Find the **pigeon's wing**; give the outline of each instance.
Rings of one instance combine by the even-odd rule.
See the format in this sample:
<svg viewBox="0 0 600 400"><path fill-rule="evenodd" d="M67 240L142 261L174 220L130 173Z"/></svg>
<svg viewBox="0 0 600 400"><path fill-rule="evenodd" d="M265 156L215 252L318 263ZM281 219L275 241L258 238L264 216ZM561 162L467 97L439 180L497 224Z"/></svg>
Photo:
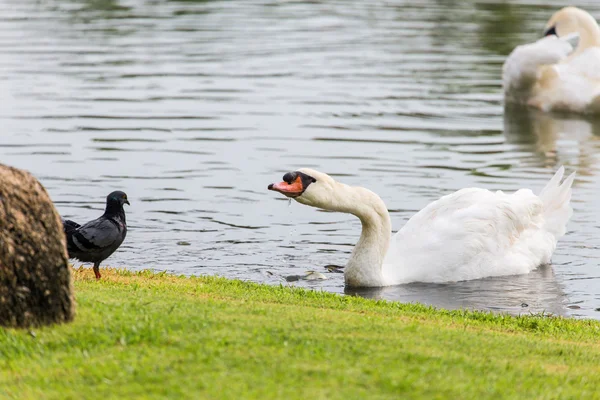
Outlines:
<svg viewBox="0 0 600 400"><path fill-rule="evenodd" d="M78 228L81 226L81 225L71 220L62 219L64 233L68 235L72 233Z"/></svg>
<svg viewBox="0 0 600 400"><path fill-rule="evenodd" d="M72 238L73 244L81 251L101 251L121 243L123 239L123 235L118 223L108 218L101 217L89 222L80 227L73 233Z"/></svg>

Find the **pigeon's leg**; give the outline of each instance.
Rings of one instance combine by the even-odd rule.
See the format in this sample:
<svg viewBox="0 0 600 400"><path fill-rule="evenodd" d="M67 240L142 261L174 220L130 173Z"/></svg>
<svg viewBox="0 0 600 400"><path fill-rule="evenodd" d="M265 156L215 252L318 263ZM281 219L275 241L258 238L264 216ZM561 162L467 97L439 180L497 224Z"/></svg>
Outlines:
<svg viewBox="0 0 600 400"><path fill-rule="evenodd" d="M93 269L96 279L100 279L101 277L100 270L99 272L99 267L100 263L94 263Z"/></svg>

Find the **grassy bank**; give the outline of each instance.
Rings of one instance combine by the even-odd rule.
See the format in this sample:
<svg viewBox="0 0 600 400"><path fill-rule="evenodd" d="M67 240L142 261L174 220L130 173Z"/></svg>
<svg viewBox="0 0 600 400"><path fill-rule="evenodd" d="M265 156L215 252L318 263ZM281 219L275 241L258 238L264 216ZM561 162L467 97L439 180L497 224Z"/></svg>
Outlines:
<svg viewBox="0 0 600 400"><path fill-rule="evenodd" d="M76 322L68 325L22 331L0 329L0 397L20 399L139 398L208 398L212 399L267 398L281 399L356 398L554 398L559 399L600 397L600 323L544 317L516 317L495 316L485 313L437 311L427 307L375 301L311 291L267 286L209 277L184 278L163 274L102 270L103 280L96 282L90 269L74 271L78 306Z"/></svg>

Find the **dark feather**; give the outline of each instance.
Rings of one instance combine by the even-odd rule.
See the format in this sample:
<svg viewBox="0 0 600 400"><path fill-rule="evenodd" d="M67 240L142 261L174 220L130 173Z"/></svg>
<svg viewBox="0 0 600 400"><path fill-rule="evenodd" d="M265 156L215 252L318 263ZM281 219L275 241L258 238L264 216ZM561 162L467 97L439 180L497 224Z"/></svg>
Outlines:
<svg viewBox="0 0 600 400"><path fill-rule="evenodd" d="M67 234L67 235L75 230L81 226L81 225L73 221L69 220L62 219L63 226L65 234Z"/></svg>

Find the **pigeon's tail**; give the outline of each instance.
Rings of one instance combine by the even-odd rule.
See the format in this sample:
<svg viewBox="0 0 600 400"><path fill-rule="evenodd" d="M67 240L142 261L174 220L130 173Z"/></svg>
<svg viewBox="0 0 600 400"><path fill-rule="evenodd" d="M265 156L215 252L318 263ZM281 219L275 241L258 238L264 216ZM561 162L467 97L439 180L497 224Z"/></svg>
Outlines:
<svg viewBox="0 0 600 400"><path fill-rule="evenodd" d="M75 246L73 242L73 235L81 225L73 221L64 219L61 218L63 225L63 229L66 237L67 251L70 258L74 258L73 248L74 250Z"/></svg>

